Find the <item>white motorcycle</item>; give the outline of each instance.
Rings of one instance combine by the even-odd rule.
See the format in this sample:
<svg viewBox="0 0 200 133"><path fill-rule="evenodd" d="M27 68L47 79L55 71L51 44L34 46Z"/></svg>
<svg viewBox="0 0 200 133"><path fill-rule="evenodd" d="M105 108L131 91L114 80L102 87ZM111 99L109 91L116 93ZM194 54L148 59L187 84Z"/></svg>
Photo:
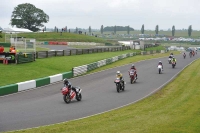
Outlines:
<svg viewBox="0 0 200 133"><path fill-rule="evenodd" d="M171 58L168 58L168 61L170 65L171 63Z"/></svg>
<svg viewBox="0 0 200 133"><path fill-rule="evenodd" d="M162 71L162 65L158 65L158 71L160 75Z"/></svg>

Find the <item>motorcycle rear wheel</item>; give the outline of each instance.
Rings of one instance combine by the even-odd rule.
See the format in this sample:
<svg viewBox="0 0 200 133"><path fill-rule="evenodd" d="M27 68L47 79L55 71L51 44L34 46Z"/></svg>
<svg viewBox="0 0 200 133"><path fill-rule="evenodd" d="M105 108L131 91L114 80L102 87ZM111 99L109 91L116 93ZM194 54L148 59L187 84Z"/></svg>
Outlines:
<svg viewBox="0 0 200 133"><path fill-rule="evenodd" d="M161 69L159 67L159 74L161 74Z"/></svg>
<svg viewBox="0 0 200 133"><path fill-rule="evenodd" d="M64 99L65 103L69 104L71 101L70 95L68 94L67 94L63 96L63 101Z"/></svg>

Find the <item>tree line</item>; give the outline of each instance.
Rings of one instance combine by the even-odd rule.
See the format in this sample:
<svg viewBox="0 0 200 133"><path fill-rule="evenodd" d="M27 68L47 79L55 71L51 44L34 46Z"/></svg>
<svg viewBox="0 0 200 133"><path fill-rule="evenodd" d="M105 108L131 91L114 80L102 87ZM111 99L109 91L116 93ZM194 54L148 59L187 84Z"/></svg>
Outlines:
<svg viewBox="0 0 200 133"><path fill-rule="evenodd" d="M16 7L15 7L11 17L11 23L10 23L13 27L14 25L18 28L25 28L35 32L36 31L40 30L41 27L44 27L42 31L46 31L46 26L45 28L44 26L43 23L47 23L49 20L49 16L42 10L29 3L23 3L25 4L20 4ZM130 31L134 31L134 28L133 28L129 26L109 26L105 27L102 25L101 24L100 31L102 35L104 33L102 32L110 31L114 33L112 34L116 34L118 30L119 31L127 31L127 34L130 34ZM192 32L192 25L189 25L188 30L188 36L191 36ZM175 32L176 30L174 24L172 27L172 36L175 36ZM144 23L141 28L141 34L145 34L145 30ZM159 25L156 25L155 30L155 34L158 34L159 32ZM68 30L66 25L63 29L62 27L62 32L66 32L70 32L70 28L69 31ZM91 26L89 26L88 30L90 35L93 34L92 31ZM82 31L78 30L77 26L75 32L76 33L82 34ZM58 32L58 28L56 26L53 31ZM86 32L85 33L86 35Z"/></svg>

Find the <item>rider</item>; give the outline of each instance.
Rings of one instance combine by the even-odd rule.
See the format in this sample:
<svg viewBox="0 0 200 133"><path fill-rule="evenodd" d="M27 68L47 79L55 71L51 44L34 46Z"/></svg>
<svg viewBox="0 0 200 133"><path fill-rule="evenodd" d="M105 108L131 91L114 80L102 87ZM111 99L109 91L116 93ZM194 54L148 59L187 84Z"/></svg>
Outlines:
<svg viewBox="0 0 200 133"><path fill-rule="evenodd" d="M172 52L169 56L169 58L173 58L173 54Z"/></svg>
<svg viewBox="0 0 200 133"><path fill-rule="evenodd" d="M135 72L136 78L137 80L137 72L134 64L132 64L130 70L133 69Z"/></svg>
<svg viewBox="0 0 200 133"><path fill-rule="evenodd" d="M187 56L186 55L184 51L183 56Z"/></svg>
<svg viewBox="0 0 200 133"><path fill-rule="evenodd" d="M176 60L174 56L171 61L171 62L175 62L176 65Z"/></svg>
<svg viewBox="0 0 200 133"><path fill-rule="evenodd" d="M160 60L158 64L159 65L161 65L162 67L162 71L164 71L163 66L162 62Z"/></svg>
<svg viewBox="0 0 200 133"><path fill-rule="evenodd" d="M67 85L68 87L68 88L73 90L76 94L77 95L76 87L75 89L68 80L66 77L63 81L64 83L65 88Z"/></svg>
<svg viewBox="0 0 200 133"><path fill-rule="evenodd" d="M117 71L116 74L116 78L120 78L121 82L124 84L123 76L121 72L120 74L120 71Z"/></svg>

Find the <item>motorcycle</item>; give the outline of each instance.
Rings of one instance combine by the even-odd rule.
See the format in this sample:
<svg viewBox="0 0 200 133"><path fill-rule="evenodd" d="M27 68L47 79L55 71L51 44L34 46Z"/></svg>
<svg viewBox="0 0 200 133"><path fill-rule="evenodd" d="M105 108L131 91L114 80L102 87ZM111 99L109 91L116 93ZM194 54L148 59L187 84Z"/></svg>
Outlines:
<svg viewBox="0 0 200 133"><path fill-rule="evenodd" d="M64 103L68 103L67 104L71 102L71 100L76 99L77 101L81 101L82 99L82 94L81 93L82 89L79 88L81 87L75 87L76 91L76 92L71 89L68 88L68 86L62 88L63 100L66 102ZM77 91L77 95L76 93Z"/></svg>
<svg viewBox="0 0 200 133"><path fill-rule="evenodd" d="M133 69L129 71L130 79L131 84L136 82L137 78L136 77L135 69L134 71Z"/></svg>
<svg viewBox="0 0 200 133"><path fill-rule="evenodd" d="M171 63L171 58L168 58L168 61L170 65Z"/></svg>
<svg viewBox="0 0 200 133"><path fill-rule="evenodd" d="M172 63L172 69L173 67L174 69L176 64L174 60Z"/></svg>
<svg viewBox="0 0 200 133"><path fill-rule="evenodd" d="M121 82L120 78L116 78L114 82L116 85L116 89L119 94L120 90L123 91L124 91L125 85L125 84Z"/></svg>
<svg viewBox="0 0 200 133"><path fill-rule="evenodd" d="M162 65L158 65L158 71L160 75L162 71Z"/></svg>
<svg viewBox="0 0 200 133"><path fill-rule="evenodd" d="M186 58L186 54L183 54L184 60Z"/></svg>

